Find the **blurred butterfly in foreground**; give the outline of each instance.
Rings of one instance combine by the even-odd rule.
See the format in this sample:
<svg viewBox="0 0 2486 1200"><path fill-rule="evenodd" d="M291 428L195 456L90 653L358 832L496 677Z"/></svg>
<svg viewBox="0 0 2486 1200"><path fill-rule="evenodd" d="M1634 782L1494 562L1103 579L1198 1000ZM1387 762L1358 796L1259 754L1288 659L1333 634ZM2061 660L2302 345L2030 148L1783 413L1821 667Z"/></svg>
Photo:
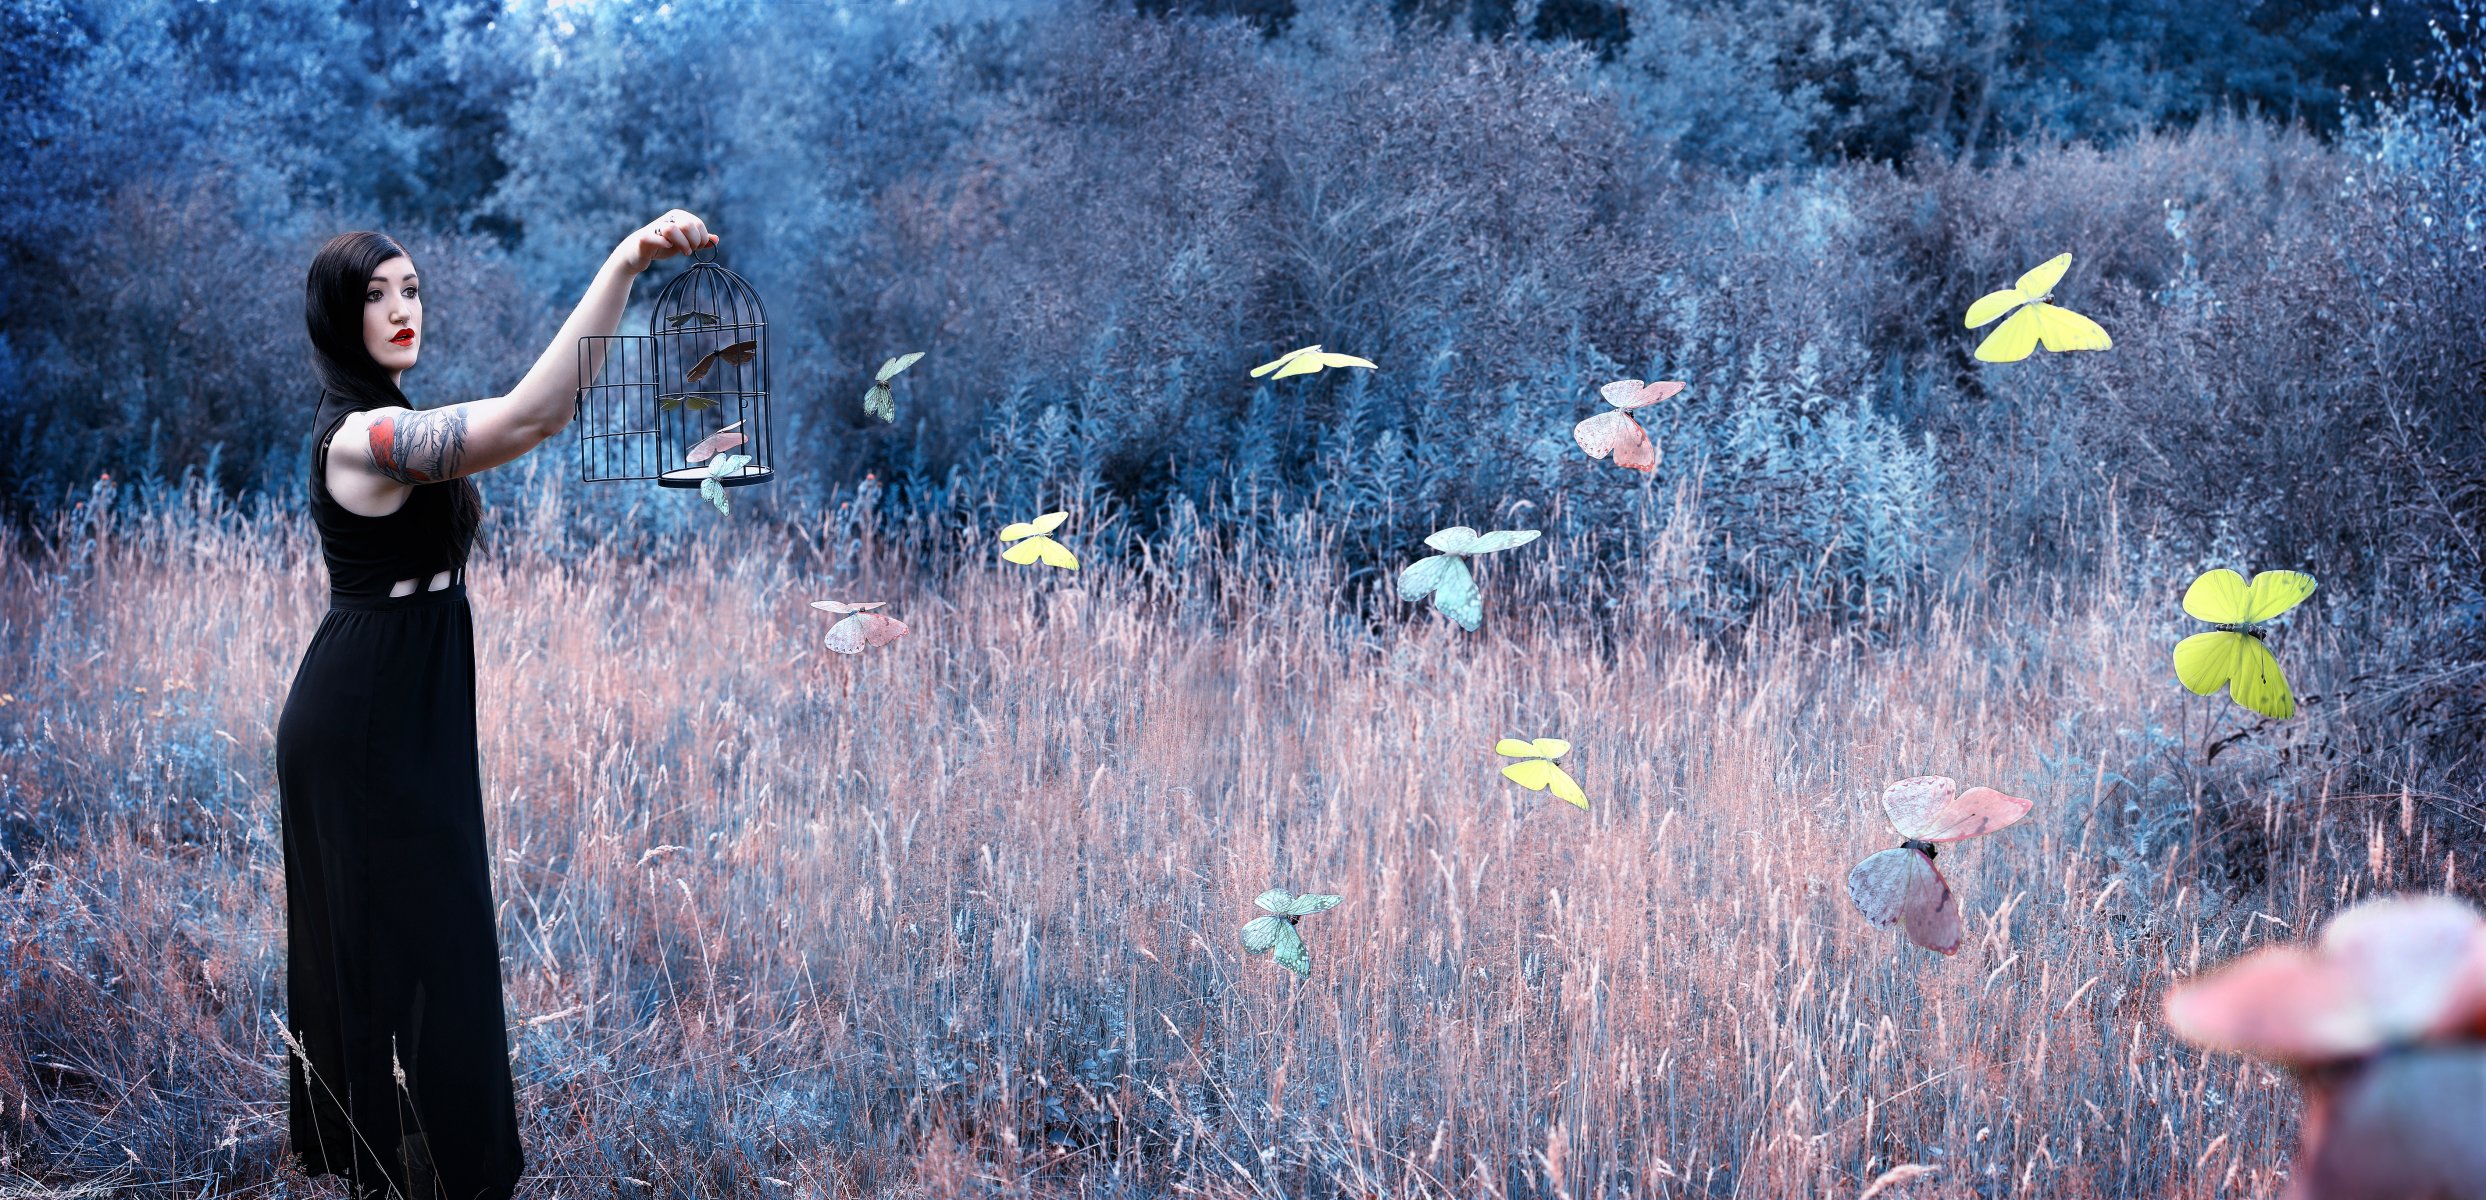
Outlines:
<svg viewBox="0 0 2486 1200"><path fill-rule="evenodd" d="M705 437L685 452L686 461L693 464L705 462L718 452L731 449L744 443L748 439L738 430L742 422L736 421Z"/></svg>
<svg viewBox="0 0 2486 1200"><path fill-rule="evenodd" d="M708 472L700 481L700 494L717 508L720 514L729 514L729 503L722 479L737 473L752 460L752 456L745 454L718 455L711 460Z"/></svg>
<svg viewBox="0 0 2486 1200"><path fill-rule="evenodd" d="M1356 366L1376 369L1376 364L1360 357L1323 351L1318 343L1285 353L1278 358L1253 369L1249 375L1256 378L1275 370L1272 379L1316 372L1326 368Z"/></svg>
<svg viewBox="0 0 2486 1200"><path fill-rule="evenodd" d="M1662 381L1646 384L1634 379L1608 383L1599 392L1612 409L1578 422L1574 430L1575 440L1591 458L1604 459L1610 455L1617 465L1653 474L1662 453L1630 411L1670 398L1687 386L1680 381Z"/></svg>
<svg viewBox="0 0 2486 1200"><path fill-rule="evenodd" d="M756 354L757 340L745 340L728 345L712 351L700 358L685 374L686 383L699 383L719 360L739 365L750 363Z"/></svg>
<svg viewBox="0 0 2486 1200"><path fill-rule="evenodd" d="M1273 915L1257 917L1243 927L1242 938L1247 952L1256 954L1274 949L1274 961L1307 979L1310 972L1310 955L1295 926L1300 917L1332 908L1342 900L1338 895L1313 895L1295 896L1283 889L1271 889L1257 897L1255 904Z"/></svg>
<svg viewBox="0 0 2486 1200"><path fill-rule="evenodd" d="M1934 863L1939 843L1955 842L2007 827L2028 814L2033 803L1982 786L1960 793L1953 779L1937 775L1900 780L1887 786L1880 800L1891 825L1906 839L1901 846L1871 855L1853 869L1846 883L1852 900L1869 922L1882 927L1900 924L1909 940L1945 956L1957 953L1962 935L1957 898Z"/></svg>
<svg viewBox="0 0 2486 1200"><path fill-rule="evenodd" d="M1482 621L1482 600L1464 557L1507 549L1528 543L1540 536L1540 530L1498 531L1481 534L1469 527L1455 526L1428 535L1425 543L1442 553L1423 558L1403 569L1397 578L1401 598L1412 603L1431 595L1435 608L1471 632L1479 628Z"/></svg>
<svg viewBox="0 0 2486 1200"><path fill-rule="evenodd" d="M859 654L866 648L888 644L908 634L908 627L896 619L871 611L884 607L886 602L847 603L831 600L816 600L809 603L813 608L844 615L827 633L825 643L828 649L843 654Z"/></svg>
<svg viewBox="0 0 2486 1200"><path fill-rule="evenodd" d="M1075 570L1080 566L1075 555L1067 548L1047 535L1067 519L1066 511L1055 511L1044 515L1032 522L1014 523L1004 527L998 535L1003 542L1019 541L1018 545L1009 547L1001 554L1005 560L1016 564L1025 565L1039 562L1059 568Z"/></svg>
<svg viewBox="0 0 2486 1200"><path fill-rule="evenodd" d="M675 314L667 318L665 322L669 328L679 329L686 323L696 323L702 325L714 325L719 323L719 318L715 315L694 310Z"/></svg>
<svg viewBox="0 0 2486 1200"><path fill-rule="evenodd" d="M2203 573L2191 585L2182 601L2186 613L2215 625L2214 630L2187 636L2174 647L2173 662L2181 683L2196 695L2213 695L2224 685L2236 704L2278 720L2292 716L2296 705L2276 659L2263 643L2264 632L2259 626L2294 607L2316 589L2314 578L2294 571L2263 571L2248 586L2237 572L2222 568Z"/></svg>
<svg viewBox="0 0 2486 1200"><path fill-rule="evenodd" d="M1965 322L1968 328L1981 327L2008 312L2013 314L1979 344L1974 356L1986 362L2015 362L2026 358L2041 340L2048 351L2101 350L2112 347L2109 335L2091 319L2045 301L2068 268L2072 256L2066 252L2021 275L2014 287L1991 292L1977 300L1966 313Z"/></svg>
<svg viewBox="0 0 2486 1200"><path fill-rule="evenodd" d="M1539 738L1532 741L1504 737L1494 747L1496 754L1528 760L1502 766L1502 774L1532 791L1543 791L1550 787L1554 795L1584 810L1588 809L1588 801L1576 781L1553 761L1568 752L1571 747L1567 741L1551 738Z"/></svg>
<svg viewBox="0 0 2486 1200"><path fill-rule="evenodd" d="M894 422L894 404L890 382L893 378L922 357L924 352L912 352L886 360L876 373L874 380L864 397L863 406L866 413L880 416L886 422Z"/></svg>

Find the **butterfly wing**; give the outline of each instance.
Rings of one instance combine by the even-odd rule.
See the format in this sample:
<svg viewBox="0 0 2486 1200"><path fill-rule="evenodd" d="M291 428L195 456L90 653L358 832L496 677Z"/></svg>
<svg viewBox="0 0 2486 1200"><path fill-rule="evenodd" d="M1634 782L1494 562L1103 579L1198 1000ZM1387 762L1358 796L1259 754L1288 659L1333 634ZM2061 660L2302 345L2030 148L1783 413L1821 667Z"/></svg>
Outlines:
<svg viewBox="0 0 2486 1200"><path fill-rule="evenodd" d="M741 433L729 427L711 434L692 446L685 454L686 461L695 464L705 462L719 451L728 450L745 443L748 439Z"/></svg>
<svg viewBox="0 0 2486 1200"><path fill-rule="evenodd" d="M2243 622L2257 623L2271 619L2293 608L2315 590L2316 584L2311 576L2299 572L2274 570L2257 573L2245 594Z"/></svg>
<svg viewBox="0 0 2486 1200"><path fill-rule="evenodd" d="M1364 358L1339 353L1321 352L1316 355L1318 362L1316 369L1336 367L1340 368L1352 366L1377 369L1376 364Z"/></svg>
<svg viewBox="0 0 2486 1200"><path fill-rule="evenodd" d="M1275 960L1304 978L1308 978L1311 962L1307 947L1294 925L1282 922L1277 930L1274 951Z"/></svg>
<svg viewBox="0 0 2486 1200"><path fill-rule="evenodd" d="M1321 348L1317 343L1290 351L1271 361L1254 368L1250 373L1251 377L1257 378L1281 367L1308 353L1318 352Z"/></svg>
<svg viewBox="0 0 2486 1200"><path fill-rule="evenodd" d="M887 359L875 374L875 382L884 384L922 357L924 352L912 352Z"/></svg>
<svg viewBox="0 0 2486 1200"><path fill-rule="evenodd" d="M894 422L894 404L892 391L886 382L876 382L868 388L863 401L863 408L867 414L877 416L886 422Z"/></svg>
<svg viewBox="0 0 2486 1200"><path fill-rule="evenodd" d="M1422 558L1402 569L1398 576L1397 585L1401 599L1411 602L1422 600L1438 587L1449 565L1458 562L1456 555L1438 554Z"/></svg>
<svg viewBox="0 0 2486 1200"><path fill-rule="evenodd" d="M2034 305L2026 305L2015 312L1981 342L1975 352L1975 357L1986 362L2015 362L2023 360L2034 350L2041 332L2041 324Z"/></svg>
<svg viewBox="0 0 2486 1200"><path fill-rule="evenodd" d="M1267 952L1276 944L1280 930L1291 928L1283 918L1276 916L1261 916L1253 919L1243 927L1242 940L1247 951L1253 953Z"/></svg>
<svg viewBox="0 0 2486 1200"><path fill-rule="evenodd" d="M1067 516L1066 511L1055 511L1044 515L1031 522L1018 522L1005 526L999 533L1000 540L1009 541L1049 533L1063 523Z"/></svg>
<svg viewBox="0 0 2486 1200"><path fill-rule="evenodd" d="M817 600L810 602L810 606L821 610L839 614L846 614L869 611L885 606L886 602L852 603L829 600Z"/></svg>
<svg viewBox="0 0 2486 1200"><path fill-rule="evenodd" d="M1572 744L1560 739L1547 737L1534 739L1531 743L1531 753L1538 757L1551 758L1558 758L1570 751Z"/></svg>
<svg viewBox="0 0 2486 1200"><path fill-rule="evenodd" d="M2016 307L2029 301L2032 297L2015 288L2008 288L1988 293L1972 304L1965 317L1965 327L1976 328L1989 323Z"/></svg>
<svg viewBox="0 0 2486 1200"><path fill-rule="evenodd" d="M1307 894L1295 898L1284 910L1287 915L1301 916L1324 911L1334 907L1341 901L1342 897L1337 895L1323 895Z"/></svg>
<svg viewBox="0 0 2486 1200"><path fill-rule="evenodd" d="M1497 530L1476 537L1459 554L1474 555L1494 552L1517 547L1536 540L1542 533L1537 530Z"/></svg>
<svg viewBox="0 0 2486 1200"><path fill-rule="evenodd" d="M2032 802L1983 787L1958 791L1954 780L1936 775L1898 781L1886 787L1881 801L1892 826L1907 838L1937 843L1954 842L2000 829L2019 821L2033 808Z"/></svg>
<svg viewBox="0 0 2486 1200"><path fill-rule="evenodd" d="M2059 306L2040 302L2030 306L2037 314L2042 342L2048 351L2099 350L2111 348L2112 342L2105 330L2090 318Z"/></svg>
<svg viewBox="0 0 2486 1200"><path fill-rule="evenodd" d="M1452 526L1435 532L1424 539L1427 545L1446 554L1466 554L1478 537L1477 530L1463 526Z"/></svg>
<svg viewBox="0 0 2486 1200"><path fill-rule="evenodd" d="M1659 461L1659 452L1644 429L1630 413L1618 410L1608 410L1576 423L1574 431L1575 440L1591 458L1604 459L1611 456L1616 465L1652 474Z"/></svg>
<svg viewBox="0 0 2486 1200"><path fill-rule="evenodd" d="M1463 628L1472 632L1481 627L1482 617L1481 595L1464 560L1457 556L1443 556L1444 563L1439 572L1439 582L1430 595L1437 610L1454 620Z"/></svg>
<svg viewBox="0 0 2486 1200"><path fill-rule="evenodd" d="M1556 763L1540 758L1533 758L1525 761L1506 765L1501 769L1504 775L1531 791L1552 790L1553 794L1585 810L1588 806L1585 795L1574 780Z"/></svg>
<svg viewBox="0 0 2486 1200"><path fill-rule="evenodd" d="M2234 624L2247 622L2249 615L2249 591L2241 576L2225 567L2203 572L2189 587L2182 601L2183 610L2197 619L2216 624Z"/></svg>
<svg viewBox="0 0 2486 1200"><path fill-rule="evenodd" d="M701 496L712 503L721 514L730 514L730 509L726 491L718 478L711 475L701 479L699 487Z"/></svg>
<svg viewBox="0 0 2486 1200"><path fill-rule="evenodd" d="M888 644L909 633L906 625L896 619L875 613L862 612L850 615L838 622L829 630L825 640L828 649L843 654L858 654L867 648Z"/></svg>
<svg viewBox="0 0 2486 1200"><path fill-rule="evenodd" d="M1040 562L1057 568L1075 570L1079 567L1078 559L1069 549L1053 539L1040 535L1034 535L1005 550L1002 555L1005 560L1022 565Z"/></svg>
<svg viewBox="0 0 2486 1200"><path fill-rule="evenodd" d="M1274 371L1271 379L1281 379L1291 376L1316 372L1321 369L1323 356L1317 352L1299 354Z"/></svg>
<svg viewBox="0 0 2486 1200"><path fill-rule="evenodd" d="M1927 949L1948 956L1956 954L1962 940L1962 927L1957 897L1934 863L1927 859L1915 896L1903 912L1903 927L1910 940Z"/></svg>
<svg viewBox="0 0 2486 1200"><path fill-rule="evenodd" d="M2163 1005L2169 1029L2190 1043L2208 1048L2244 1052L2288 1062L2316 1062L2366 1052L2381 1041L2355 982L2327 967L2317 955L2294 945L2263 948L2170 990Z"/></svg>
<svg viewBox="0 0 2486 1200"><path fill-rule="evenodd" d="M2025 273L2015 282L2016 289L2033 299L2049 295L2068 269L2072 255L2067 252L2050 259Z"/></svg>
<svg viewBox="0 0 2486 1200"><path fill-rule="evenodd" d="M2235 677L2240 663L2241 644L2253 641L2248 635L2228 631L2210 631L2189 636L2181 640L2174 649L2173 663L2180 682L2196 695L2213 695Z"/></svg>
<svg viewBox="0 0 2486 1200"><path fill-rule="evenodd" d="M698 359L685 375L686 382L696 384L705 377L723 352L721 349L710 352Z"/></svg>
<svg viewBox="0 0 2486 1200"><path fill-rule="evenodd" d="M2241 634L2226 634L2237 639L2237 660L2233 676L2228 681L2229 694L2235 702L2250 710L2274 719L2287 719L2295 713L2295 706L2292 694L2276 659L2260 639Z"/></svg>
<svg viewBox="0 0 2486 1200"><path fill-rule="evenodd" d="M1660 381L1644 384L1640 380L1632 379L1605 384L1600 390L1601 397L1614 408L1626 410L1641 408L1672 397L1686 386L1682 381Z"/></svg>
<svg viewBox="0 0 2486 1200"><path fill-rule="evenodd" d="M1555 795L1585 811L1589 806L1584 792L1573 778L1560 765L1548 762L1551 773L1549 785Z"/></svg>
<svg viewBox="0 0 2486 1200"><path fill-rule="evenodd" d="M1255 898L1255 904L1270 913L1284 915L1294 900L1293 894L1284 888L1271 888Z"/></svg>

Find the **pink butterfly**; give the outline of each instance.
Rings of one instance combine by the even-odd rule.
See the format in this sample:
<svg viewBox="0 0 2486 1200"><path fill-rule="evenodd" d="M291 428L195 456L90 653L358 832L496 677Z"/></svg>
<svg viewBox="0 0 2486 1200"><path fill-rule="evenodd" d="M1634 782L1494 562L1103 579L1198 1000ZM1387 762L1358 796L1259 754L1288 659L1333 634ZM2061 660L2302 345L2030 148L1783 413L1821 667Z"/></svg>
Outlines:
<svg viewBox="0 0 2486 1200"><path fill-rule="evenodd" d="M1847 882L1850 897L1870 923L1885 927L1901 923L1908 938L1923 947L1948 956L1957 953L1962 935L1957 899L1934 863L1938 844L1963 840L2009 826L2027 814L2033 802L1980 786L1960 793L1953 778L1927 775L1891 783L1882 794L1882 805L1891 824L1906 840L1900 847L1872 854L1852 870Z"/></svg>
<svg viewBox="0 0 2486 1200"><path fill-rule="evenodd" d="M696 464L705 462L719 452L744 444L746 436L737 431L742 422L736 421L707 436L685 451L686 462Z"/></svg>
<svg viewBox="0 0 2486 1200"><path fill-rule="evenodd" d="M2449 895L2372 899L2340 912L2327 923L2314 947L2265 947L2172 989L2165 999L2166 1022L2179 1037L2196 1045L2274 1060L2293 1068L2307 1104L2289 1200L2345 1200L2368 1197L2486 1198L2486 1140L2479 1139L2479 1113L2486 1113L2486 923L2472 907Z"/></svg>
<svg viewBox="0 0 2486 1200"><path fill-rule="evenodd" d="M1644 385L1641 380L1631 379L1606 384L1599 393L1614 410L1596 414L1575 425L1574 438L1590 457L1603 459L1611 455L1617 465L1653 474L1661 453L1630 411L1670 398L1687 386L1681 381L1661 381Z"/></svg>
<svg viewBox="0 0 2486 1200"><path fill-rule="evenodd" d="M810 601L813 608L846 615L829 630L824 641L828 649L843 654L857 654L870 647L888 644L908 634L908 627L896 619L870 611L885 606L885 602L851 604L830 600Z"/></svg>

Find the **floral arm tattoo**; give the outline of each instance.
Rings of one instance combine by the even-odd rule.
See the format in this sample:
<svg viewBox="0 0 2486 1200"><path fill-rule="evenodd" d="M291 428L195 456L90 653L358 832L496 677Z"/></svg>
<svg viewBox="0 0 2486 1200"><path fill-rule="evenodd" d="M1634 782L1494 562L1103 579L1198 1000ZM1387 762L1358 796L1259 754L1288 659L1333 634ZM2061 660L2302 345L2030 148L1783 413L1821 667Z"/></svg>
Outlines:
<svg viewBox="0 0 2486 1200"><path fill-rule="evenodd" d="M369 425L368 438L372 460L377 472L400 483L419 484L435 482L459 475L466 449L467 414L461 406L377 416Z"/></svg>

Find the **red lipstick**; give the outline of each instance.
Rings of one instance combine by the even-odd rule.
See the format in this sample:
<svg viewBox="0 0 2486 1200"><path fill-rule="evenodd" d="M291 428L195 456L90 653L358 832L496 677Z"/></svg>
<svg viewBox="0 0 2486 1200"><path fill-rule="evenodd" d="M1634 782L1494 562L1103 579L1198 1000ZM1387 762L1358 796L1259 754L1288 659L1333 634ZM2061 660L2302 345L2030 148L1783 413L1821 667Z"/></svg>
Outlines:
<svg viewBox="0 0 2486 1200"><path fill-rule="evenodd" d="M411 329L402 329L390 339L394 344L403 345L408 343L416 336Z"/></svg>

